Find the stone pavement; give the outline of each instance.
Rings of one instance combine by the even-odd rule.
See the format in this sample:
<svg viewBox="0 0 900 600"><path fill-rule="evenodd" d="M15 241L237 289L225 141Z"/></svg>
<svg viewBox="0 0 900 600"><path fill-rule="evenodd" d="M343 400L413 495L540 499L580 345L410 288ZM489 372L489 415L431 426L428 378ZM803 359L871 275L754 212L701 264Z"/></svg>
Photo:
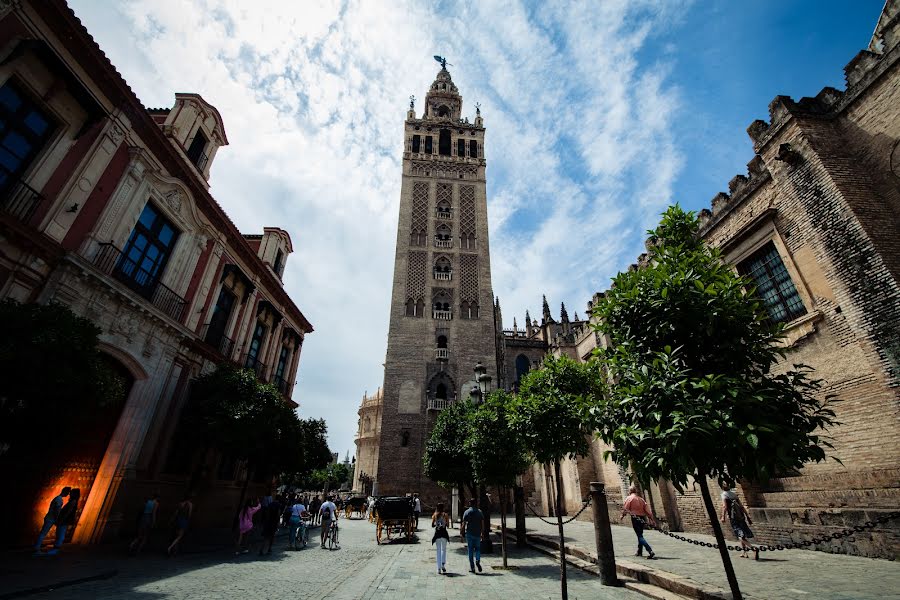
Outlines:
<svg viewBox="0 0 900 600"><path fill-rule="evenodd" d="M205 599L324 598L336 600L417 598L427 600L442 600L452 598L559 598L558 565L546 556L529 549L511 549L510 564L520 568L511 572L492 569L501 564L498 544L496 554L483 556L483 574L470 575L463 545L454 540L449 547L448 576L436 575L430 530L422 531L418 543L376 546L373 525L366 521L341 521L341 549L333 551L323 550L314 544L301 551L287 552L282 538L271 556L261 558L254 553L235 557L225 548L190 552L192 540L187 539L187 553L174 559L165 559L157 549L132 559L109 547L77 548L57 557L32 558L23 553L0 555L0 596L54 583L54 577L96 574L99 579L27 595L35 600L104 599L144 600L201 598ZM597 578L569 568L569 594L572 599L636 600L644 597L627 589L602 587ZM317 538L317 529L310 536Z"/></svg>
<svg viewBox="0 0 900 600"><path fill-rule="evenodd" d="M750 596L761 599L880 600L900 597L900 562L803 550L761 551L759 561L739 558L739 552L731 552L732 560L741 590ZM649 567L683 576L702 584L728 589L718 550L701 547L673 539L653 530L645 531L645 537L659 558L651 561L633 556L637 546L633 529L615 524L612 528L616 558L625 561L646 563ZM566 546L579 548L596 557L596 547L592 522L574 521L565 525ZM558 534L556 524L549 525L534 517L528 517L525 522L528 532L555 539ZM697 534L680 534L691 538L706 541L714 541L713 537ZM726 534L728 544L737 544L728 538Z"/></svg>

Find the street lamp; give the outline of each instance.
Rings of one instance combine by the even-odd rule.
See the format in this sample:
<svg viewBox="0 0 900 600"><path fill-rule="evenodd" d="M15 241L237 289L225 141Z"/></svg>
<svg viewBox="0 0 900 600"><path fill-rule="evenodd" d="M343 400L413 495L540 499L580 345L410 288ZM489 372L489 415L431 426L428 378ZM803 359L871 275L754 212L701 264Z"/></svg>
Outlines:
<svg viewBox="0 0 900 600"><path fill-rule="evenodd" d="M487 373L486 367L479 361L474 368L476 385L473 386L471 392L476 406L485 401L490 390L490 383L492 379ZM489 534L490 521L489 520L489 514L485 514L484 525L482 529L482 551L490 554L493 550ZM482 501L486 499L486 494L483 486L480 486L479 506L482 505ZM489 509L489 505L482 507L482 513L488 513Z"/></svg>

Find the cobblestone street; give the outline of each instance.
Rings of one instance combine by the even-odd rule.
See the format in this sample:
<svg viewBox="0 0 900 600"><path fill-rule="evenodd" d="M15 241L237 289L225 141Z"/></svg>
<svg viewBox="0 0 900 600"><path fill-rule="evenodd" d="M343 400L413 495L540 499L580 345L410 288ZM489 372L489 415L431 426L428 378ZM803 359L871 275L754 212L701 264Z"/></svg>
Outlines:
<svg viewBox="0 0 900 600"><path fill-rule="evenodd" d="M420 531L420 541L413 544L375 545L374 526L365 521L341 520L342 545L338 551L321 550L316 544L295 552L284 551L285 541L280 537L275 553L268 557L259 557L255 552L235 558L224 550L166 559L150 553L138 558L112 557L108 558L66 555L53 558L28 558L32 561L46 561L47 573L53 573L68 560L97 561L93 566L97 573L112 569L119 571L110 577L27 596L41 600L109 598L139 600L202 598L207 599L329 598L334 600L415 598L421 599L470 598L559 598L558 565L550 558L534 551L511 548L510 564L520 568L511 572L492 568L501 564L498 545L496 554L483 556L484 572L478 575L469 574L464 546L455 541L450 545L447 577L435 574L434 551L430 543L430 530ZM597 579L570 567L569 572L569 596L573 599L634 599L644 597L630 590L603 588ZM33 587L53 583L37 571ZM0 598L10 592L5 574L0 581ZM317 528L310 537L317 539Z"/></svg>

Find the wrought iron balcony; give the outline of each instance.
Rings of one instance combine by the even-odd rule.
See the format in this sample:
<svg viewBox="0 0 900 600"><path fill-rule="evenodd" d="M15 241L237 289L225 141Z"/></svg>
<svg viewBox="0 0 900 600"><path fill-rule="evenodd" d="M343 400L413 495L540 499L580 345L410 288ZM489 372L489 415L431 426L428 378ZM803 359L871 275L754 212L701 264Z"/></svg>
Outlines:
<svg viewBox="0 0 900 600"><path fill-rule="evenodd" d="M433 310L433 318L437 320L452 320L452 311L446 310Z"/></svg>
<svg viewBox="0 0 900 600"><path fill-rule="evenodd" d="M447 281L452 280L452 271L443 272L439 271L434 271L434 279L439 280L443 280Z"/></svg>
<svg viewBox="0 0 900 600"><path fill-rule="evenodd" d="M0 189L0 211L25 224L29 222L37 209L44 201L44 197L37 191L32 188L21 180L17 180Z"/></svg>
<svg viewBox="0 0 900 600"><path fill-rule="evenodd" d="M447 398L432 398L428 397L427 400L427 410L442 410L447 408L455 402L455 397Z"/></svg>
<svg viewBox="0 0 900 600"><path fill-rule="evenodd" d="M245 353L242 363L244 367L254 371L260 381L264 382L268 381L266 377L268 370L268 365L258 360L251 362Z"/></svg>
<svg viewBox="0 0 900 600"><path fill-rule="evenodd" d="M435 213L435 217L439 219L448 220L452 219L452 209L443 210L437 209Z"/></svg>
<svg viewBox="0 0 900 600"><path fill-rule="evenodd" d="M453 243L452 238L445 239L435 238L434 243L435 247L442 248L453 248Z"/></svg>
<svg viewBox="0 0 900 600"><path fill-rule="evenodd" d="M108 243L102 243L92 263L102 272L116 279L132 290L146 299L154 306L176 321L181 321L186 305L185 299L160 282L157 275L149 273L134 262L113 245Z"/></svg>
<svg viewBox="0 0 900 600"><path fill-rule="evenodd" d="M290 396L292 389L292 383L280 377L275 377L272 383L273 383L284 396Z"/></svg>
<svg viewBox="0 0 900 600"><path fill-rule="evenodd" d="M435 358L438 360L445 360L449 358L449 349L445 348L435 348Z"/></svg>
<svg viewBox="0 0 900 600"><path fill-rule="evenodd" d="M226 360L230 359L234 348L234 341L230 338L224 335L224 332L219 332L209 329L210 325L208 322L201 329L200 335L204 342L213 347Z"/></svg>

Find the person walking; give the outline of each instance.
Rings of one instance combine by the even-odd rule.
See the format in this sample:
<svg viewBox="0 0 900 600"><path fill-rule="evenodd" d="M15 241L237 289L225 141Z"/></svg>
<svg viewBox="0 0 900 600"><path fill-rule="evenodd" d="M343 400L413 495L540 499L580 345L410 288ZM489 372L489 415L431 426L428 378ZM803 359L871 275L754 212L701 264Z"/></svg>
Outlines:
<svg viewBox="0 0 900 600"><path fill-rule="evenodd" d="M177 554L181 542L189 525L193 509L192 498L192 494L188 493L176 507L173 519L175 530L175 537L167 549L167 555L170 556Z"/></svg>
<svg viewBox="0 0 900 600"><path fill-rule="evenodd" d="M239 516L238 531L235 548L235 556L248 553L249 549L242 548L242 543L247 539L254 526L253 521L253 517L261 507L261 503L257 497L254 504L250 499L247 500Z"/></svg>
<svg viewBox="0 0 900 600"><path fill-rule="evenodd" d="M320 520L320 510L322 503L318 495L315 495L310 505L311 509L312 519L312 523L314 526L319 524Z"/></svg>
<svg viewBox="0 0 900 600"><path fill-rule="evenodd" d="M59 514L63 507L64 500L71 492L71 488L67 486L62 488L59 494L51 500L48 510L44 518L43 524L34 547L34 556L40 556L43 542L52 527L57 526L57 537L59 534L59 528L57 524Z"/></svg>
<svg viewBox="0 0 900 600"><path fill-rule="evenodd" d="M432 541L432 544L436 546L436 561L438 574L446 573L447 548L449 540L448 526L450 522L450 517L444 510L444 503L438 503L435 511L432 517L432 526L435 530Z"/></svg>
<svg viewBox="0 0 900 600"><path fill-rule="evenodd" d="M137 537L131 543L129 547L131 553L138 555L146 543L152 529L156 523L159 505L159 493L155 492L151 497L146 500L139 516Z"/></svg>
<svg viewBox="0 0 900 600"><path fill-rule="evenodd" d="M418 493L413 495L414 501L415 528L417 532L419 529L419 521L421 513L421 504Z"/></svg>
<svg viewBox="0 0 900 600"><path fill-rule="evenodd" d="M754 559L759 561L759 549L752 546L747 540L754 537L753 533L749 526L753 522L747 510L740 501L736 493L731 489L731 485L727 482L722 484L723 491L721 496L722 502L721 522L725 523L727 517L736 536L741 544L741 558L749 558L747 551L754 550Z"/></svg>
<svg viewBox="0 0 900 600"><path fill-rule="evenodd" d="M54 548L47 553L53 555L58 554L66 538L66 533L74 527L77 516L78 504L80 497L80 488L74 488L71 491L67 502L60 511L56 521L56 538Z"/></svg>
<svg viewBox="0 0 900 600"><path fill-rule="evenodd" d="M470 569L470 573L475 573L475 568L481 573L480 555L481 535L484 517L482 512L477 507L477 500L473 497L469 503L470 507L463 514L460 532L460 536L465 539L467 546Z"/></svg>
<svg viewBox="0 0 900 600"><path fill-rule="evenodd" d="M628 513L631 517L632 526L638 539L638 547L635 556L642 556L642 551L645 546L648 553L648 559L655 559L655 554L652 549L643 536L645 525L644 519L647 519L651 526L656 526L656 521L649 506L639 493L636 485L631 485L629 489L629 495L625 500L620 518L620 522Z"/></svg>
<svg viewBox="0 0 900 600"><path fill-rule="evenodd" d="M320 534L321 548L325 549L325 540L330 528L332 520L337 518L336 510L337 511L336 506L329 495L318 510L321 518L321 530Z"/></svg>

